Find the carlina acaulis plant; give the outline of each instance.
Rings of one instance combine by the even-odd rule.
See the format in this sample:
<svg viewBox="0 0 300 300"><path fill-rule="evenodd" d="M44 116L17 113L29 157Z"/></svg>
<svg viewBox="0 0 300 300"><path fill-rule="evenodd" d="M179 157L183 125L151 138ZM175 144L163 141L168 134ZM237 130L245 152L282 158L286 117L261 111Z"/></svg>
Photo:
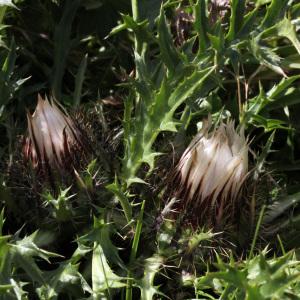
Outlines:
<svg viewBox="0 0 300 300"><path fill-rule="evenodd" d="M33 169L47 176L55 174L62 174L71 172L75 169L80 166L82 162L86 161L86 157L89 147L84 133L70 116L57 105L54 99L43 98L38 94L38 102L35 110L33 114L27 113L28 133L23 145L23 153L26 161L30 162Z"/></svg>
<svg viewBox="0 0 300 300"><path fill-rule="evenodd" d="M244 133L244 129L236 130L233 120L228 120L227 122L223 122L216 128L211 130L211 125L209 121L204 122L203 128L194 138L183 154L176 168L176 178L175 182L179 184L175 194L177 199L179 199L180 207L185 210L186 220L193 224L205 226L219 227L232 221L234 217L236 210L241 204L241 190L248 173L248 155L249 145Z"/></svg>

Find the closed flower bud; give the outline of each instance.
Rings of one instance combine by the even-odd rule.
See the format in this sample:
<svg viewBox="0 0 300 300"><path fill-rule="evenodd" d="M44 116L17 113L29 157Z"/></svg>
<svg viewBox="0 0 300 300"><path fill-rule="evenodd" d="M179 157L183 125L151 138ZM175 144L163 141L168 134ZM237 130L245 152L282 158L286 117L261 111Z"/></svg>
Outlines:
<svg viewBox="0 0 300 300"><path fill-rule="evenodd" d="M207 225L218 226L226 222L226 219L233 216L242 185L246 178L248 171L248 144L245 138L243 128L238 133L234 127L234 122L228 120L227 124L223 123L216 129L211 132L209 131L210 127L206 125L201 131L193 140L182 156L177 167L177 179L179 182L179 188L177 192L177 197L181 200L189 215L192 219L196 220L198 224Z"/></svg>
<svg viewBox="0 0 300 300"><path fill-rule="evenodd" d="M50 102L47 98L44 100L38 95L38 104L33 114L27 113L28 129L28 135L24 143L23 150L24 155L27 160L30 161L34 169L48 173L53 170L62 173L67 170L71 170L79 164L85 152L85 145L82 133L71 118L59 109L52 99Z"/></svg>

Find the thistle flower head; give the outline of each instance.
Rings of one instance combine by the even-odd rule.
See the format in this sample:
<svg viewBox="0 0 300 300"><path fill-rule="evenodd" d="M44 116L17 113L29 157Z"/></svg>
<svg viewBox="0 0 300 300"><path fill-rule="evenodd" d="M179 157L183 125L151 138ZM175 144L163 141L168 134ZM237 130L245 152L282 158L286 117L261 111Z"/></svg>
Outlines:
<svg viewBox="0 0 300 300"><path fill-rule="evenodd" d="M74 166L79 153L83 153L85 148L81 132L72 119L65 113L60 110L53 100L43 99L38 95L38 104L33 114L27 113L28 129L28 135L24 143L23 151L25 158L31 162L34 169L52 169L61 171L69 169Z"/></svg>
<svg viewBox="0 0 300 300"><path fill-rule="evenodd" d="M182 200L186 207L190 207L198 216L198 220L203 223L210 219L210 223L214 224L222 222L226 211L226 217L231 216L242 185L245 180L248 170L248 145L242 128L238 133L235 129L233 120L222 124L212 132L208 131L210 126L206 124L202 130L193 140L182 156L177 167L177 173L179 181L178 197Z"/></svg>

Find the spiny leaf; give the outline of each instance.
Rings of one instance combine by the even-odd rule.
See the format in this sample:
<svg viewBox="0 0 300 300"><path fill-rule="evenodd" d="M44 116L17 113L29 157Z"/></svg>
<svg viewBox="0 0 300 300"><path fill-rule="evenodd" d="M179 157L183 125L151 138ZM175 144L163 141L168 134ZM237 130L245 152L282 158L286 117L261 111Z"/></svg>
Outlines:
<svg viewBox="0 0 300 300"><path fill-rule="evenodd" d="M245 0L232 0L231 3L231 8L230 25L228 33L226 37L226 38L228 41L232 41L236 36L238 32L242 27L243 25L243 21L245 5Z"/></svg>
<svg viewBox="0 0 300 300"><path fill-rule="evenodd" d="M160 13L158 25L158 39L160 47L161 57L166 66L173 75L180 62L179 54L178 53L173 43L173 40L166 22L166 20L163 8L162 8Z"/></svg>
<svg viewBox="0 0 300 300"><path fill-rule="evenodd" d="M49 258L54 257L61 257L61 255L41 249L35 244L35 240L38 234L38 231L36 231L30 235L25 237L21 240L16 241L16 243L11 245L16 253L17 253L25 258L28 257L39 257L49 262Z"/></svg>
<svg viewBox="0 0 300 300"><path fill-rule="evenodd" d="M212 288L214 292L222 297L222 299L242 299L257 300L274 299L286 299L282 296L286 295L286 291L291 289L293 285L299 278L300 274L298 269L299 263L295 258L292 252L287 254L287 255L273 259L267 259L265 250L261 252L261 253L250 260L243 261L238 263L236 261L233 266L229 264L222 263L223 266L217 265L220 271L209 273L197 279L196 284L197 290ZM229 298L229 295L233 292L234 297Z"/></svg>
<svg viewBox="0 0 300 300"><path fill-rule="evenodd" d="M163 0L155 0L147 1L143 0L141 1L137 1L139 2L138 6L138 10L139 20L147 20L149 23L151 29L154 25L155 20L158 14L163 3Z"/></svg>
<svg viewBox="0 0 300 300"><path fill-rule="evenodd" d="M80 4L80 0L71 0L73 1L68 0L65 4L64 10L63 11L63 15L58 25L56 26L54 36L54 65L52 73L52 88L54 95L56 99L60 99L62 85L62 81L65 69L66 59L69 51L71 47L71 28L73 20L75 17L76 12Z"/></svg>
<svg viewBox="0 0 300 300"><path fill-rule="evenodd" d="M115 178L115 182L106 186L106 188L115 194L121 205L123 209L128 223L131 221L132 215L132 209L130 203L128 199L122 190L121 187L118 182L117 178Z"/></svg>
<svg viewBox="0 0 300 300"><path fill-rule="evenodd" d="M194 25L198 35L199 43L199 51L202 52L208 47L209 40L207 35L208 33L208 20L206 14L207 9L206 5L206 1L198 0L197 1L195 7L194 5L194 10L195 20Z"/></svg>
<svg viewBox="0 0 300 300"><path fill-rule="evenodd" d="M275 99L284 91L296 80L300 78L300 75L296 75L288 78L284 78L270 90L266 94L268 98L273 99Z"/></svg>
<svg viewBox="0 0 300 300"><path fill-rule="evenodd" d="M62 290L68 289L74 296L78 296L77 287L82 289L82 291L86 291L92 294L92 291L88 284L81 274L78 271L79 265L74 265L67 261L60 264L60 265L57 269L53 271L45 272L44 275L46 279L46 283L39 288L37 290L38 295L43 299L53 300L57 299L60 294Z"/></svg>
<svg viewBox="0 0 300 300"><path fill-rule="evenodd" d="M10 280L10 281L15 294L18 300L26 300L28 299L27 294L28 296L28 292L24 291L22 287L26 285L26 283L20 282L18 282L13 279Z"/></svg>
<svg viewBox="0 0 300 300"><path fill-rule="evenodd" d="M272 0L256 0L254 1L256 6L258 7L263 5L271 3Z"/></svg>
<svg viewBox="0 0 300 300"><path fill-rule="evenodd" d="M122 283L123 278L120 277L115 274L110 267L107 261L102 248L99 243L95 243L94 246L92 261L92 284L93 292L94 296L103 294L103 292L112 288L120 288L126 285L123 281Z"/></svg>
<svg viewBox="0 0 300 300"><path fill-rule="evenodd" d="M77 74L75 80L75 89L73 99L74 106L78 106L80 103L82 92L82 87L84 80L85 73L86 71L88 55L86 53L82 59L82 60L80 63Z"/></svg>
<svg viewBox="0 0 300 300"><path fill-rule="evenodd" d="M203 241L211 240L214 236L218 235L218 233L214 233L210 230L206 232L202 231L193 233L193 234L189 239L188 243L188 247L187 251L190 253Z"/></svg>
<svg viewBox="0 0 300 300"><path fill-rule="evenodd" d="M119 256L117 247L113 244L111 240L112 228L111 224L105 222L102 216L98 218L94 218L94 225L92 230L85 235L80 237L78 240L80 246L74 254L74 258L72 260L81 253L84 254L88 252L90 249L83 245L86 243L90 244L91 242L95 243L95 242L100 244L103 250L105 256L111 263L115 264L124 269L126 268L123 262Z"/></svg>
<svg viewBox="0 0 300 300"><path fill-rule="evenodd" d="M148 29L147 31L148 25L148 21L146 20L144 20L140 22L136 22L131 16L127 15L122 15L125 27L122 27L120 26L113 30L113 33L117 33L114 31L118 30L123 29L129 29L133 31L138 39L142 42L147 41L151 41L155 40L151 34L150 34Z"/></svg>
<svg viewBox="0 0 300 300"><path fill-rule="evenodd" d="M260 27L263 28L268 28L274 25L279 18L285 14L289 0L272 0L271 4L269 5L265 16Z"/></svg>
<svg viewBox="0 0 300 300"><path fill-rule="evenodd" d="M192 74L192 75L184 79L171 94L168 100L168 104L171 109L172 114L181 103L182 103L203 85L205 80L209 77L215 69L216 68L207 68L203 70L195 70Z"/></svg>
<svg viewBox="0 0 300 300"><path fill-rule="evenodd" d="M300 89L293 87L292 87L285 90L275 97L274 101L272 101L266 106L266 110L271 111L279 108L283 108L289 106L295 105L299 103L300 103Z"/></svg>
<svg viewBox="0 0 300 300"><path fill-rule="evenodd" d="M249 12L244 18L242 27L239 30L237 36L239 39L243 38L247 35L252 31L255 24L257 20L257 17L259 12L259 8L256 8Z"/></svg>
<svg viewBox="0 0 300 300"><path fill-rule="evenodd" d="M153 255L155 256L146 259L145 264L144 275L143 277L138 284L139 287L141 291L141 300L152 300L155 294L161 294L156 286L154 286L154 279L160 268L163 262L163 258L157 255Z"/></svg>
<svg viewBox="0 0 300 300"><path fill-rule="evenodd" d="M296 33L295 27L291 22L289 19L285 18L279 22L272 28L271 28L263 34L263 36L269 34L271 31L274 35L274 33L279 36L284 37L285 37L290 40L296 49L299 55L300 53L300 43L298 37Z"/></svg>
<svg viewBox="0 0 300 300"><path fill-rule="evenodd" d="M255 58L261 63L265 65L271 69L275 72L285 77L286 77L286 75L284 71L280 65L281 59L271 48L264 46L260 43L260 40L261 36L259 35L251 40L250 44L252 52Z"/></svg>
<svg viewBox="0 0 300 300"><path fill-rule="evenodd" d="M274 220L284 214L291 207L298 204L300 201L300 192L295 194L282 197L269 206L268 205L266 213L263 219L263 223L267 224L271 224Z"/></svg>
<svg viewBox="0 0 300 300"><path fill-rule="evenodd" d="M254 178L256 181L259 177L259 176L263 171L264 166L268 155L271 151L271 146L272 146L275 134L275 130L274 130L269 137L261 152L256 161L256 166L254 174Z"/></svg>

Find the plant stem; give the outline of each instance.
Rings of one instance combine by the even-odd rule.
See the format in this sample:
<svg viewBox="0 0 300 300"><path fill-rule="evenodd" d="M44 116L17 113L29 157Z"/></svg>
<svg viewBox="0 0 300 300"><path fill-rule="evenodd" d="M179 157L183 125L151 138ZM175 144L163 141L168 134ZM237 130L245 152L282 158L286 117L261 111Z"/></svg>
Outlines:
<svg viewBox="0 0 300 300"><path fill-rule="evenodd" d="M256 227L255 232L251 246L249 257L250 258L252 258L256 242L258 235L259 230L262 220L266 206L267 205L263 205L262 209L261 209L258 221Z"/></svg>
<svg viewBox="0 0 300 300"><path fill-rule="evenodd" d="M140 0L131 0L132 12L133 17L134 21L138 21L139 16L138 1Z"/></svg>
<svg viewBox="0 0 300 300"><path fill-rule="evenodd" d="M286 255L286 250L285 252L284 246L279 234L277 234L277 238L279 242L280 246L280 248L282 252L283 255Z"/></svg>
<svg viewBox="0 0 300 300"><path fill-rule="evenodd" d="M142 226L144 209L145 203L145 199L142 203L141 209L137 223L135 233L130 256L130 260L129 261L130 265L133 263L136 257L138 247L139 243ZM126 300L131 300L132 298L132 273L129 269L127 276L128 277L126 291Z"/></svg>
<svg viewBox="0 0 300 300"><path fill-rule="evenodd" d="M140 21L139 10L139 4L138 4L140 0L131 0L132 12L133 20L138 23ZM135 36L134 43L134 47L136 52L140 55L141 55L143 49L143 45ZM136 73L136 78L138 77L138 73Z"/></svg>

